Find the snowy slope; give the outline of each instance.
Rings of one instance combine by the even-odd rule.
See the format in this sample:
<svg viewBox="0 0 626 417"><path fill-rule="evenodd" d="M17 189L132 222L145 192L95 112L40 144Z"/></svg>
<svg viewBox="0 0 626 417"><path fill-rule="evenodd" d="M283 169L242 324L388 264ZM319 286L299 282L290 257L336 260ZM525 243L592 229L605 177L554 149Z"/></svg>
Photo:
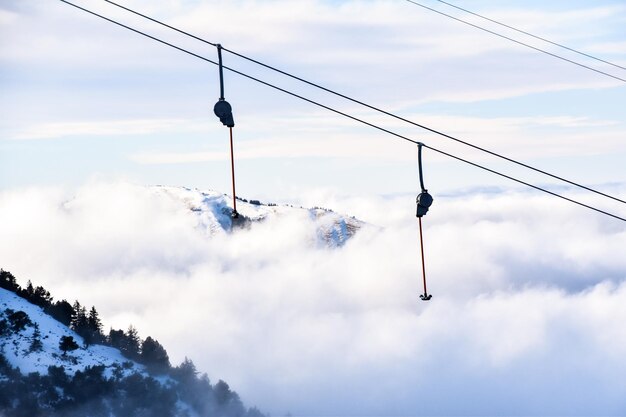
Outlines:
<svg viewBox="0 0 626 417"><path fill-rule="evenodd" d="M104 365L108 374L116 367L120 367L124 363L128 364L124 372L143 371L143 366L124 358L118 350L113 348L99 345L93 345L85 349L83 347L83 339L64 325L43 312L41 308L32 304L10 291L0 288L0 318L6 318L5 310L22 311L26 313L34 325L27 325L21 332L0 336L0 350L13 367L19 367L22 373L38 372L42 374L47 374L49 366L64 366L67 374L73 374L78 370L83 370L86 366ZM72 336L81 348L63 355L59 347L60 339L64 336ZM41 334L42 349L40 351L30 352L30 347L36 327L38 327Z"/></svg>
<svg viewBox="0 0 626 417"><path fill-rule="evenodd" d="M286 205L265 204L254 200L249 201L237 200L237 211L244 218L239 222L246 227L251 227L256 223L282 216L295 212L303 212L307 214L316 230L319 243L331 247L341 246L363 226L363 222L352 217L344 216L327 209L315 208L308 209ZM150 188L155 194L181 201L193 212L198 216L199 224L211 235L222 233L229 233L233 228L233 222L230 216L232 212L232 197L213 191L203 191L181 187L154 186Z"/></svg>

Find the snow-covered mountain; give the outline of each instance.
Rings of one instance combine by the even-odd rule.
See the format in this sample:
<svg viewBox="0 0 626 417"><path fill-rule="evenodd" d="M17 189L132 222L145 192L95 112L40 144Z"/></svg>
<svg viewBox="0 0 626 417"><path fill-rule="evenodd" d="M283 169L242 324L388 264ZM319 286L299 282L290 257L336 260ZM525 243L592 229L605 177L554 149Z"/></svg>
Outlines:
<svg viewBox="0 0 626 417"><path fill-rule="evenodd" d="M210 416L237 417L265 417L256 408L246 409L235 392L223 380L211 385L206 375L199 375L192 361L187 359L177 367L171 367L166 351L160 344L149 337L145 340L135 339L134 349L127 349L133 340L132 326L128 332L113 330L105 336L97 325L94 333L80 324L81 317L86 318L83 307L77 302L73 308L66 301L54 302L49 293L41 287L34 287L30 284L23 290L10 273L0 269L0 416L57 417L91 416L96 417L206 417ZM69 306L66 312L72 316L72 329L82 328L82 333L96 335L99 344L85 344L86 340L79 330L74 331L50 315L51 311L59 312L59 306Z"/></svg>
<svg viewBox="0 0 626 417"><path fill-rule="evenodd" d="M232 197L213 191L204 191L182 187L155 186L150 189L157 195L171 198L182 202L197 215L199 227L203 228L209 235L228 233L239 227L253 227L255 223L259 223L274 218L299 212L305 213L315 228L319 243L331 247L340 247L361 228L364 223L356 218L339 214L325 208L305 208L261 202L257 200L237 199L237 211L240 215L240 219L234 223L231 217L232 209Z"/></svg>
<svg viewBox="0 0 626 417"><path fill-rule="evenodd" d="M0 288L0 319L12 325L11 315L17 312L22 312L26 315L22 322L27 323L20 331L7 331L0 334L0 351L12 366L18 368L25 374L36 372L43 374L47 373L50 366L63 366L68 373L73 374L90 366L101 365L105 367L105 375L111 376L114 369L123 368L123 372L127 374L137 371L145 374L145 367L126 358L115 348L99 345L93 345L64 354L59 348L62 336L71 336L80 347L84 347L84 341L82 337L44 312L42 308L32 304L10 291ZM34 339L39 339L41 343L40 348L32 349Z"/></svg>

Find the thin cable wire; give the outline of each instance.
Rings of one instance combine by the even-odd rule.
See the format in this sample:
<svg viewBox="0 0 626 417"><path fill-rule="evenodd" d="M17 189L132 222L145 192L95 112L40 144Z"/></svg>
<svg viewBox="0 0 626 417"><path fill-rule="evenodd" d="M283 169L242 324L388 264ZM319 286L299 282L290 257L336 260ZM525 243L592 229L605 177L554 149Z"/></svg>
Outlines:
<svg viewBox="0 0 626 417"><path fill-rule="evenodd" d="M109 0L104 0L104 1L117 7L137 15L153 22L190 37L213 46L217 46L217 43L211 42L189 33L167 24L163 22L141 13L117 3Z"/></svg>
<svg viewBox="0 0 626 417"><path fill-rule="evenodd" d="M266 68L342 98L417 127L446 138L499 158L558 180L605 197L617 201L626 205L626 201L592 188L551 173L484 148L413 121L377 107L327 88L321 85L307 80L229 49L222 46L222 50ZM175 31L215 47L217 44L209 41L167 24L109 0L103 0L106 2L147 19Z"/></svg>
<svg viewBox="0 0 626 417"><path fill-rule="evenodd" d="M534 50L575 65L595 72L622 82L626 83L626 79L614 75L567 58L562 56L517 40L507 36L485 28L462 19L453 16L422 4L414 0L405 0L405 1L444 16L486 32Z"/></svg>
<svg viewBox="0 0 626 417"><path fill-rule="evenodd" d="M626 68L622 66L601 58L592 55L575 49L540 36L535 35L527 31L522 30L512 26L464 8L442 0L435 0L441 3L475 16L523 34L556 46L603 63L625 70Z"/></svg>
<svg viewBox="0 0 626 417"><path fill-rule="evenodd" d="M409 142L417 145L421 142L412 139L395 132L320 103L272 84L224 65L223 68L241 76L302 100L373 128ZM422 146L433 151L465 163L510 180L534 189L551 195L616 219L626 222L626 218L605 211L559 194L499 172L481 165L422 143ZM64 3L98 17L151 39L176 49L197 58L213 64L217 66L217 62L172 44L120 23L74 4L66 0L58 0Z"/></svg>
<svg viewBox="0 0 626 417"><path fill-rule="evenodd" d="M58 0L60 1L90 14L127 29L131 31L163 44L171 47L180 51L188 54L211 63L218 66L218 63L214 61L177 46L143 32L121 23L92 11L77 5L66 0Z"/></svg>

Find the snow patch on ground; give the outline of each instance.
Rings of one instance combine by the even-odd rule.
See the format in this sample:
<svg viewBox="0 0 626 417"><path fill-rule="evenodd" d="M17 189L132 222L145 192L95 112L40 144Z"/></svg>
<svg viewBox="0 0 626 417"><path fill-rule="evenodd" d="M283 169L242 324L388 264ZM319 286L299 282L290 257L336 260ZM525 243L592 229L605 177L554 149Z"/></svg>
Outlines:
<svg viewBox="0 0 626 417"><path fill-rule="evenodd" d="M104 365L109 376L115 369L120 368L123 374L131 373L144 370L143 366L127 359L115 348L99 345L84 346L84 341L80 336L44 312L42 308L34 305L10 291L0 288L0 315L7 309L25 312L33 323L20 332L0 336L0 350L13 367L18 367L23 374L37 372L43 375L47 374L49 366L63 366L68 374L72 374L89 366ZM59 347L60 340L63 336L72 336L81 348L63 355ZM41 335L42 349L38 351L29 350L37 327Z"/></svg>

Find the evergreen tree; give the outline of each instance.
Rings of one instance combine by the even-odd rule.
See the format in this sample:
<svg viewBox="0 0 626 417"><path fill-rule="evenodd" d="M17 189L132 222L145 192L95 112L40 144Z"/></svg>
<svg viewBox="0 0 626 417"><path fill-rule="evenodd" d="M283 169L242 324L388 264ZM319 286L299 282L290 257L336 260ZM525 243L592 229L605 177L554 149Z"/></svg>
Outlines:
<svg viewBox="0 0 626 417"><path fill-rule="evenodd" d="M42 350L43 349L43 345L41 339L41 335L38 324L37 326L36 324L35 327L31 341L30 347L29 348L29 352L38 352Z"/></svg>
<svg viewBox="0 0 626 417"><path fill-rule="evenodd" d="M124 332L121 330L115 330L111 328L108 337L108 343L113 347L117 349L122 350L123 344L124 346L125 337Z"/></svg>
<svg viewBox="0 0 626 417"><path fill-rule="evenodd" d="M169 370L171 366L167 352L161 344L149 336L142 342L141 349L140 360L148 369L151 372L159 374L165 373Z"/></svg>
<svg viewBox="0 0 626 417"><path fill-rule="evenodd" d="M87 345L91 344L92 340L90 336L90 329L89 331L87 312L85 307L80 305L79 301L75 301L73 308L74 309L71 325L71 329L73 330L84 339L85 344Z"/></svg>
<svg viewBox="0 0 626 417"><path fill-rule="evenodd" d="M10 272L0 269L0 287L16 293L21 289L19 285L16 281L16 279Z"/></svg>
<svg viewBox="0 0 626 417"><path fill-rule="evenodd" d="M74 309L70 303L65 300L61 300L47 307L44 311L63 324L69 327L71 326L73 315L74 317Z"/></svg>
<svg viewBox="0 0 626 417"><path fill-rule="evenodd" d="M102 323L100 319L97 311L93 305L89 312L87 319L87 327L89 331L89 335L92 340L92 343L101 343L105 340L102 331Z"/></svg>
<svg viewBox="0 0 626 417"><path fill-rule="evenodd" d="M80 321L81 321L80 314L83 308L82 307L80 303L76 300L73 305L72 308L73 309L72 314L70 326L74 330Z"/></svg>
<svg viewBox="0 0 626 417"><path fill-rule="evenodd" d="M30 301L34 293L34 288L31 281L30 280L27 282L27 286L25 290L23 290L23 292L24 298L25 298Z"/></svg>
<svg viewBox="0 0 626 417"><path fill-rule="evenodd" d="M130 325L125 335L125 341L122 347L122 353L126 356L131 359L138 359L139 355L141 342L136 329L133 325Z"/></svg>
<svg viewBox="0 0 626 417"><path fill-rule="evenodd" d="M49 291L45 290L42 286L37 286L32 293L30 301L34 304L39 306L43 308L49 307L52 303L53 299Z"/></svg>
<svg viewBox="0 0 626 417"><path fill-rule="evenodd" d="M16 333L20 332L25 329L26 326L32 325L32 321L31 321L29 316L24 311L20 311L14 312L10 310L5 310L9 313L7 317L11 330Z"/></svg>
<svg viewBox="0 0 626 417"><path fill-rule="evenodd" d="M178 366L172 369L171 374L172 377L182 383L188 383L196 379L198 372L192 360L185 357L184 361Z"/></svg>
<svg viewBox="0 0 626 417"><path fill-rule="evenodd" d="M65 356L67 352L68 351L72 351L78 349L79 347L75 340L74 340L73 336L64 336L60 338L59 349L63 351L63 356Z"/></svg>

